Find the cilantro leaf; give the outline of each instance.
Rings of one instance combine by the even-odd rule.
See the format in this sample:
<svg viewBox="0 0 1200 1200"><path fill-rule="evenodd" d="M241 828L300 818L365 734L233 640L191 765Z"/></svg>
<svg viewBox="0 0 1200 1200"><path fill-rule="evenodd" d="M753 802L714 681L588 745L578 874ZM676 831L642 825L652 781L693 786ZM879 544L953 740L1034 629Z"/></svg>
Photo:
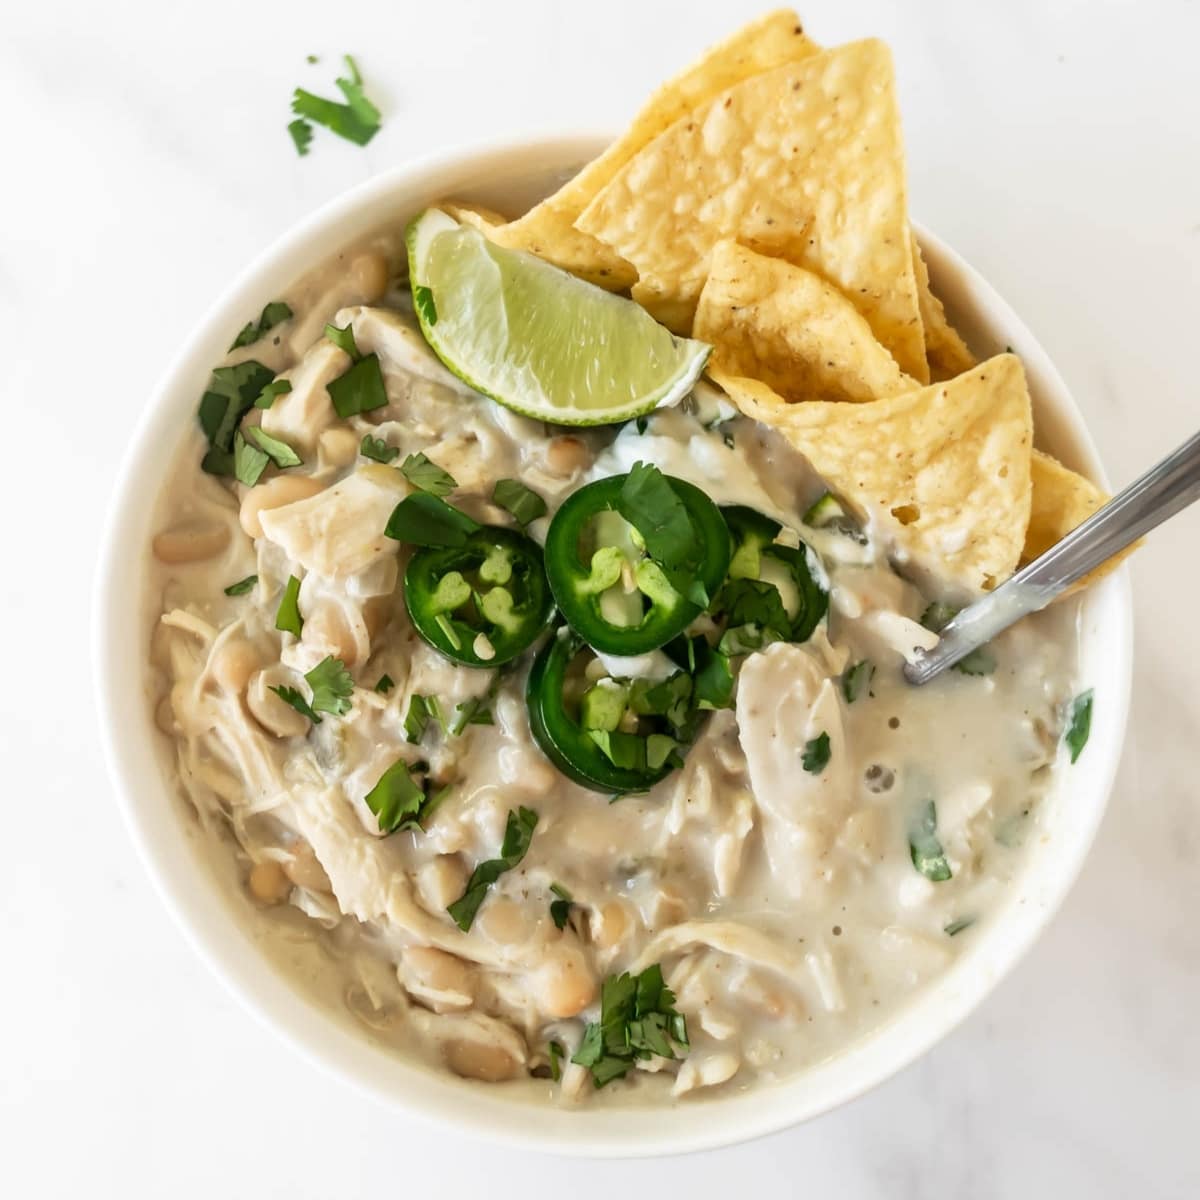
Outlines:
<svg viewBox="0 0 1200 1200"><path fill-rule="evenodd" d="M313 125L303 118L296 118L287 125L287 129L292 139L298 155L302 157L307 155L313 135Z"/></svg>
<svg viewBox="0 0 1200 1200"><path fill-rule="evenodd" d="M936 882L949 880L953 875L936 832L937 820L935 803L931 798L920 810L910 826L908 834L911 858L914 868L929 880Z"/></svg>
<svg viewBox="0 0 1200 1200"><path fill-rule="evenodd" d="M518 480L510 479L501 479L495 485L492 496L493 502L510 513L523 528L547 512L547 506L544 499Z"/></svg>
<svg viewBox="0 0 1200 1200"><path fill-rule="evenodd" d="M387 695L395 686L394 680L389 675L385 673L380 678L376 684L374 690L381 695Z"/></svg>
<svg viewBox="0 0 1200 1200"><path fill-rule="evenodd" d="M202 396L198 410L199 423L209 442L209 449L201 463L202 469L208 473L218 475L233 475L235 471L234 441L241 420L263 390L274 378L273 372L254 359L230 366L214 368L208 388Z"/></svg>
<svg viewBox="0 0 1200 1200"><path fill-rule="evenodd" d="M501 875L519 865L528 850L538 819L537 813L521 805L517 810L509 812L499 858L482 861L476 866L461 898L448 906L447 910L462 931L468 932L478 910L491 887Z"/></svg>
<svg viewBox="0 0 1200 1200"><path fill-rule="evenodd" d="M239 581L230 585L224 589L224 594L228 596L240 596L246 594L252 590L258 580L258 574L252 574Z"/></svg>
<svg viewBox="0 0 1200 1200"><path fill-rule="evenodd" d="M239 333L230 347L230 351L254 343L276 326L294 315L290 307L283 301L272 301L265 306L257 322L248 322Z"/></svg>
<svg viewBox="0 0 1200 1200"><path fill-rule="evenodd" d="M816 737L806 742L802 758L802 767L807 772L815 774L821 774L831 759L831 746L828 732L823 732Z"/></svg>
<svg viewBox="0 0 1200 1200"><path fill-rule="evenodd" d="M441 497L446 495L457 487L457 481L447 472L429 459L424 453L419 452L407 456L400 468L403 475L413 486L436 497Z"/></svg>
<svg viewBox="0 0 1200 1200"><path fill-rule="evenodd" d="M869 686L875 671L874 663L864 659L852 665L844 674L842 680L842 691L847 702L852 703L857 700L863 690Z"/></svg>
<svg viewBox="0 0 1200 1200"><path fill-rule="evenodd" d="M479 524L460 510L427 492L417 492L408 496L397 505L388 521L385 532L389 538L423 547L460 547L466 545L468 536L481 528Z"/></svg>
<svg viewBox="0 0 1200 1200"><path fill-rule="evenodd" d="M558 1082L561 1077L561 1061L564 1055L564 1050L559 1042L551 1040L547 1045L547 1050L552 1081Z"/></svg>
<svg viewBox="0 0 1200 1200"><path fill-rule="evenodd" d="M678 1047L686 1052L689 1048L685 1017L675 1009L675 997L664 981L660 965L654 964L635 977L627 973L607 977L601 988L601 1019L587 1026L579 1048L570 1061L590 1069L596 1089L624 1076L638 1060L658 1056L676 1059Z"/></svg>
<svg viewBox="0 0 1200 1200"><path fill-rule="evenodd" d="M409 743L416 744L420 742L428 725L431 714L426 696L418 694L413 694L410 699L408 710L404 719L406 739Z"/></svg>
<svg viewBox="0 0 1200 1200"><path fill-rule="evenodd" d="M313 691L312 708L317 711L343 716L350 712L352 705L350 700L354 687L353 679L342 660L328 656L303 676Z"/></svg>
<svg viewBox="0 0 1200 1200"><path fill-rule="evenodd" d="M290 576L285 588L276 614L275 629L291 633L298 638L302 635L303 619L299 610L298 600L301 580L294 576Z"/></svg>
<svg viewBox="0 0 1200 1200"><path fill-rule="evenodd" d="M616 508L620 515L638 530L650 557L666 568L679 569L693 564L699 553L698 537L692 521L683 503L661 471L651 464L636 462L627 476L618 495Z"/></svg>
<svg viewBox="0 0 1200 1200"><path fill-rule="evenodd" d="M360 452L363 457L385 464L390 464L399 456L399 449L388 446L385 440L368 434L363 437L360 447Z"/></svg>
<svg viewBox="0 0 1200 1200"><path fill-rule="evenodd" d="M263 410L270 409L278 396L292 392L292 385L290 381L283 379L276 379L265 385L254 402L254 407Z"/></svg>
<svg viewBox="0 0 1200 1200"><path fill-rule="evenodd" d="M378 109L367 100L362 90L361 81L338 79L336 83L348 102L341 103L318 96L301 87L294 90L291 108L297 116L324 127L339 136L361 146L366 146L379 130L381 124Z"/></svg>
<svg viewBox="0 0 1200 1200"><path fill-rule="evenodd" d="M477 696L455 706L457 719L449 732L453 736L460 736L469 725L494 725L494 720L491 709L491 705L497 694L500 680L497 674L484 694Z"/></svg>
<svg viewBox="0 0 1200 1200"><path fill-rule="evenodd" d="M413 288L413 300L415 309L424 324L431 328L437 324L438 315L432 291L428 286L418 285Z"/></svg>
<svg viewBox="0 0 1200 1200"><path fill-rule="evenodd" d="M328 384L327 390L338 416L344 419L385 406L388 402L379 360L375 353L360 359L345 373Z"/></svg>
<svg viewBox="0 0 1200 1200"><path fill-rule="evenodd" d="M238 481L250 487L255 487L270 461L270 456L262 449L249 443L240 431L235 434L233 451L234 475Z"/></svg>
<svg viewBox="0 0 1200 1200"><path fill-rule="evenodd" d="M280 685L269 688L298 712L305 716L314 724L322 724L322 719L312 708L299 691L286 685Z"/></svg>
<svg viewBox="0 0 1200 1200"><path fill-rule="evenodd" d="M550 890L556 897L549 906L551 917L557 929L562 930L566 925L572 903L572 897L568 890L558 883L551 883Z"/></svg>
<svg viewBox="0 0 1200 1200"><path fill-rule="evenodd" d="M357 347L352 323L348 323L346 327L340 328L330 322L324 326L324 336L336 346L348 355L356 362L362 357Z"/></svg>
<svg viewBox="0 0 1200 1200"><path fill-rule="evenodd" d="M286 443L267 434L260 427L251 426L246 430L250 437L258 446L280 468L292 467L302 465L302 461L298 454Z"/></svg>
<svg viewBox="0 0 1200 1200"><path fill-rule="evenodd" d="M702 637L697 639L694 648L695 671L694 675L693 699L698 709L721 709L733 707L734 680L729 658L726 654L709 646L708 642Z"/></svg>
<svg viewBox="0 0 1200 1200"><path fill-rule="evenodd" d="M1068 728L1064 736L1072 765L1077 761L1089 739L1091 726L1094 692L1092 688L1076 696L1071 705Z"/></svg>
<svg viewBox="0 0 1200 1200"><path fill-rule="evenodd" d="M344 60L350 78L339 77L334 81L343 94L349 107L363 127L373 127L376 132L381 125L381 115L377 107L367 99L362 87L362 77L355 60L349 55L345 55Z"/></svg>
<svg viewBox="0 0 1200 1200"><path fill-rule="evenodd" d="M413 780L408 764L400 758L383 773L375 785L364 797L364 802L369 810L376 816L380 831L386 835L403 829L420 827L420 817L427 800L426 791Z"/></svg>
<svg viewBox="0 0 1200 1200"><path fill-rule="evenodd" d="M788 639L791 635L792 623L787 614L780 592L774 584L758 579L741 578L730 580L722 587L713 606L714 615L722 617L726 620L726 631L720 642L720 650L727 654L738 654L759 649L769 642Z"/></svg>

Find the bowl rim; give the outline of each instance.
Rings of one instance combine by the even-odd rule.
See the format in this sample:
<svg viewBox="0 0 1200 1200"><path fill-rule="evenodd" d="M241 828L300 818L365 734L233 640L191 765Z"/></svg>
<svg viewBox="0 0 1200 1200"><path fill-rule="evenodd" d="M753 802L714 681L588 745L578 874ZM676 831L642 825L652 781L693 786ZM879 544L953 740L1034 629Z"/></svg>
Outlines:
<svg viewBox="0 0 1200 1200"><path fill-rule="evenodd" d="M1119 765L1132 681L1132 609L1127 566L1094 590L1107 636L1110 705L1098 713L1090 743L1104 748L1090 769L1089 805L1059 868L1050 874L1035 917L1016 922L1004 951L949 988L959 966L980 956L965 953L944 977L923 988L893 1016L847 1049L776 1084L759 1085L729 1097L667 1107L622 1106L563 1111L439 1076L385 1052L351 1032L285 978L237 924L232 907L212 903L219 884L193 844L155 761L154 730L138 671L130 671L122 649L136 629L125 548L145 531L149 507L142 467L163 443L178 445L177 411L213 360L212 352L262 296L264 275L292 279L337 249L342 222L371 213L362 228L386 224L388 200L407 189L429 202L445 194L434 181L451 173L465 180L514 174L517 161L566 168L599 152L610 137L589 132L451 147L400 164L333 198L296 224L252 260L208 310L164 370L137 422L117 474L97 564L92 621L93 678L103 752L123 820L156 891L199 956L245 1008L306 1058L365 1093L412 1116L513 1147L570 1155L639 1157L713 1149L773 1133L838 1107L896 1074L957 1027L1016 965L1057 911L1078 875L1103 816ZM1108 483L1081 413L1047 354L1010 306L954 250L913 221L934 278L951 271L990 310L989 324L1003 327L1070 447L1066 457L1101 483ZM940 1005L940 1015L914 1020Z"/></svg>

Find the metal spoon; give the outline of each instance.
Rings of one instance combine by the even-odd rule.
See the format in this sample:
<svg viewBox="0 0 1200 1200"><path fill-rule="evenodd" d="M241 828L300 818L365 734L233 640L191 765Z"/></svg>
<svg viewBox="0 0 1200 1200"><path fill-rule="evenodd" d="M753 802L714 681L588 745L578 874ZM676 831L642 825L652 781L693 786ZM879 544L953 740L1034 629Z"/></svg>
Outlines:
<svg viewBox="0 0 1200 1200"><path fill-rule="evenodd" d="M937 646L928 651L918 649L914 660L904 667L905 678L915 686L926 683L1026 615L1044 608L1068 587L1200 497L1200 433L1196 434L1110 501L1068 535L989 594L960 611L943 629Z"/></svg>

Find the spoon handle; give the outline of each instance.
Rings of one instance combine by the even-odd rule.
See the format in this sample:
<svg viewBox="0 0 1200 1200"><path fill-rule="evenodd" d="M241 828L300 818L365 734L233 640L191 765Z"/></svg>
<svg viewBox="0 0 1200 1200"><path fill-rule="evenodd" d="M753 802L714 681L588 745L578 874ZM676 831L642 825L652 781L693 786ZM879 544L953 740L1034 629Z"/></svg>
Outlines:
<svg viewBox="0 0 1200 1200"><path fill-rule="evenodd" d="M1044 607L1074 583L1200 497L1200 433L1196 434L1131 484L1069 534L989 594L962 610L947 624L935 649L920 653L903 670L909 683L923 684L1026 615Z"/></svg>

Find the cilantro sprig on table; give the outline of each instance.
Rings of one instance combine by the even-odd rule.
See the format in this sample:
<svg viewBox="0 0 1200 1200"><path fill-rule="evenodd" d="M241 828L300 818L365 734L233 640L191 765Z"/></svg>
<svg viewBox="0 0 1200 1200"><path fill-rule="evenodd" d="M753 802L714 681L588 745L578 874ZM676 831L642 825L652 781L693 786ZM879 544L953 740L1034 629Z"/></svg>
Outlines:
<svg viewBox="0 0 1200 1200"><path fill-rule="evenodd" d="M294 90L291 106L295 119L287 126L298 154L303 157L308 153L313 134L313 126L318 125L359 146L366 146L381 128L381 115L379 110L366 96L360 71L354 59L347 54L344 58L347 74L336 79L335 83L343 97L343 101L330 100L300 87Z"/></svg>

